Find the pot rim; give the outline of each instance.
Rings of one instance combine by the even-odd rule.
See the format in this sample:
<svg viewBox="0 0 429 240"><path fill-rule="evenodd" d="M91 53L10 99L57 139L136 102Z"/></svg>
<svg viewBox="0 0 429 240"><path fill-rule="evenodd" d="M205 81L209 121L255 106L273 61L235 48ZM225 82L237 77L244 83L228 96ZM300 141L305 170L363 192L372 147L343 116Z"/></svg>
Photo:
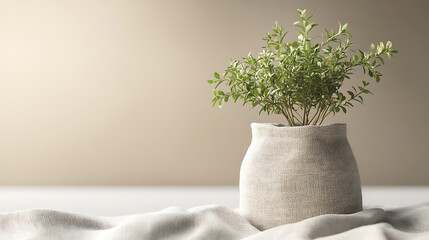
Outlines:
<svg viewBox="0 0 429 240"><path fill-rule="evenodd" d="M333 123L317 125L306 125L302 126L302 125L295 126L291 126L281 123L262 123L252 122L250 126L263 127L281 128L288 128L293 129L291 128L297 129L302 128L300 129L307 128L317 128L335 126L345 126L348 124L344 123Z"/></svg>
<svg viewBox="0 0 429 240"><path fill-rule="evenodd" d="M318 125L294 126L292 127L284 124L274 123L251 123L252 137L267 137L306 138L326 138L324 139L333 138L346 138L347 134L347 125L344 123L334 123Z"/></svg>

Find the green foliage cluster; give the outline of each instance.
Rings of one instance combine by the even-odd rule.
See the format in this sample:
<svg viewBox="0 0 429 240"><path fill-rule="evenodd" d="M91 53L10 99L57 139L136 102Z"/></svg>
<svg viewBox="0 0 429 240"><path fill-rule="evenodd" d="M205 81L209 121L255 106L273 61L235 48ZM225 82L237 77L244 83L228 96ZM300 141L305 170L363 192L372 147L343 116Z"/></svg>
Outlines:
<svg viewBox="0 0 429 240"><path fill-rule="evenodd" d="M371 44L368 52L351 50L351 34L347 31L348 25L339 23L339 28L337 32L325 30L319 43L314 43L310 35L311 30L318 25L309 21L313 16L307 16L307 10L297 10L301 19L293 24L299 28L298 35L298 40L290 43L285 42L285 38L288 32L276 22L272 29L273 33L266 33L266 45L261 53L255 58L251 53L241 61L231 59L230 64L222 75L216 72L214 74L214 80L208 80L208 84L214 84L214 91L213 106L217 105L221 108L224 103L231 99L235 102L239 99L243 99L243 106L249 104L253 107L261 106L259 113L264 112L268 114L282 114L290 126L321 124L330 113L334 114L340 111L347 112L347 108L353 107L353 102L363 103L363 96L372 92L368 89L369 81L359 81L346 91L340 90L345 80L349 79L356 67L361 67L364 73L379 82L382 74L376 69L385 63L384 56L390 57L398 52L393 49L390 40L385 43L381 42L377 45ZM220 90L221 86L225 86L229 91Z"/></svg>

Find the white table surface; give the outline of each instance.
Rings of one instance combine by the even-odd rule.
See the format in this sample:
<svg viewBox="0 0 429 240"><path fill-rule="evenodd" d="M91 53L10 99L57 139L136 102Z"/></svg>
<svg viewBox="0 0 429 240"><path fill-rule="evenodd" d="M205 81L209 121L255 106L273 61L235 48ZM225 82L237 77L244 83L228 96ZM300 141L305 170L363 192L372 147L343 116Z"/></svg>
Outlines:
<svg viewBox="0 0 429 240"><path fill-rule="evenodd" d="M175 206L185 209L197 206L212 204L226 206L232 208L238 208L239 194L238 187L232 186L208 187L133 187L123 186L121 187L0 187L0 213L10 212L36 208L53 209L90 214L101 216L116 216L141 213L155 211L168 207ZM424 202L429 202L429 187L376 187L372 186L370 187L363 187L363 198L364 206L387 206L396 207L407 206Z"/></svg>

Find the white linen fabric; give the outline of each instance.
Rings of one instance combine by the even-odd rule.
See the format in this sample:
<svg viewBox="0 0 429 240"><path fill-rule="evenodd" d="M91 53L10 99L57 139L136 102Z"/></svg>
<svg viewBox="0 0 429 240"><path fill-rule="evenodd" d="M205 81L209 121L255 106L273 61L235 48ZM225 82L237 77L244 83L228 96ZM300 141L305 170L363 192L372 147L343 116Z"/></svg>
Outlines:
<svg viewBox="0 0 429 240"><path fill-rule="evenodd" d="M429 240L429 203L403 208L371 208L352 214L331 214L314 217L295 223L280 226L263 231L259 231L235 210L219 206L203 206L185 210L173 207L156 212L117 217L99 217L53 210L32 210L0 214L0 240L7 240L29 239L34 240L117 240L168 239L219 239L223 240L236 239L254 240L261 239L271 239L306 240L313 239L336 240L375 239L388 240Z"/></svg>

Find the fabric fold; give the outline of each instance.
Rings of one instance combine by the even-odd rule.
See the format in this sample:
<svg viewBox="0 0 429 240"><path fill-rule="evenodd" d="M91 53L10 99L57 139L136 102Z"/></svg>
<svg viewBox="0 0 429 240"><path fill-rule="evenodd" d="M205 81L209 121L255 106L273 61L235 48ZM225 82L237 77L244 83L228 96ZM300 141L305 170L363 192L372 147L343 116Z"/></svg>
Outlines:
<svg viewBox="0 0 429 240"><path fill-rule="evenodd" d="M280 226L263 231L259 231L235 210L220 206L202 206L184 210L174 207L155 212L115 217L100 217L61 211L40 209L0 214L0 239L15 240L21 239L44 240L111 240L158 239L162 240L171 239L211 239L234 240L242 239L249 240L268 239L309 240L313 239L334 240L374 239L389 240L418 240L429 239L429 202L419 205L400 208L370 208L354 214L333 214L323 215L307 219L300 222Z"/></svg>

